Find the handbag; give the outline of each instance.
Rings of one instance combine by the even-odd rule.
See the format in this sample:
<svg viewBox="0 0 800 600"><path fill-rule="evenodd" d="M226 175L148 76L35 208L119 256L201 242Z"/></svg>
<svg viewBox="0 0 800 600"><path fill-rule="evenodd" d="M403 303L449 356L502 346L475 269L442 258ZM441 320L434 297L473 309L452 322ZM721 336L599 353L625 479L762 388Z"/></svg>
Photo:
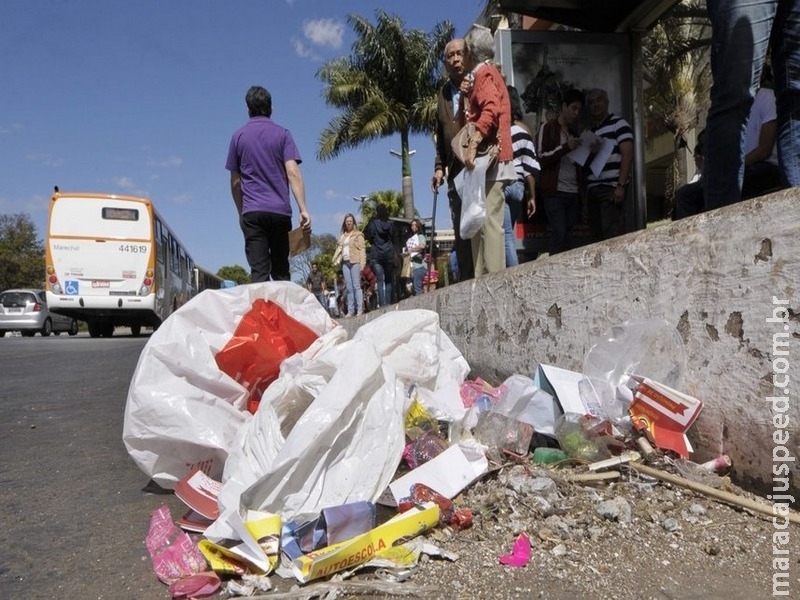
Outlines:
<svg viewBox="0 0 800 600"><path fill-rule="evenodd" d="M411 278L412 272L411 257L408 255L404 255L402 265L401 272L400 274L401 278Z"/></svg>
<svg viewBox="0 0 800 600"><path fill-rule="evenodd" d="M337 269L341 267L343 250L342 245L338 244L335 251L332 259L332 263L333 267Z"/></svg>
<svg viewBox="0 0 800 600"><path fill-rule="evenodd" d="M451 141L451 148L454 155L459 159L462 164L465 164L465 155L471 139L477 131L474 122L467 122L456 134ZM476 151L476 158L480 156L488 155L493 158L492 163L496 159L499 154L499 148L498 144L489 144L484 141L478 147Z"/></svg>

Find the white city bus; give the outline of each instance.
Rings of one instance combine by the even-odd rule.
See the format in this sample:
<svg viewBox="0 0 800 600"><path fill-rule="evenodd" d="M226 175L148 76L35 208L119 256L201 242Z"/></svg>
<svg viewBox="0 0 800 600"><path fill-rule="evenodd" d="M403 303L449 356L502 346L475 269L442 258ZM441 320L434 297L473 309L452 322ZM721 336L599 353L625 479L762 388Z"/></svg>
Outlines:
<svg viewBox="0 0 800 600"><path fill-rule="evenodd" d="M193 276L194 263L173 232L159 215L150 200L138 197L92 193L60 193L57 187L50 203L49 222L46 243L46 296L50 310L87 322L91 337L111 337L115 326L130 326L133 335L139 335L143 326L157 328L161 322L194 294Z"/></svg>

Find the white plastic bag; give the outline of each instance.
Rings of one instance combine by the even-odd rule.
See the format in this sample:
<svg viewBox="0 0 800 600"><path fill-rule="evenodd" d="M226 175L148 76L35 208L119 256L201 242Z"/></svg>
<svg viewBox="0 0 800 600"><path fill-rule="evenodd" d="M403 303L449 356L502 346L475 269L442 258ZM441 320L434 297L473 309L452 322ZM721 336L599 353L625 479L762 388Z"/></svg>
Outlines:
<svg viewBox="0 0 800 600"><path fill-rule="evenodd" d="M630 373L645 376L676 389L681 389L686 362L686 353L682 338L674 326L662 318L636 321L627 321L608 329L586 354L582 371L588 380L581 393L595 393L607 417L616 419L626 415L630 398L624 387Z"/></svg>
<svg viewBox="0 0 800 600"><path fill-rule="evenodd" d="M302 287L290 282L269 282L203 292L175 312L152 334L141 355L129 387L123 430L123 440L130 455L141 469L163 487L171 488L194 466L201 466L211 477L220 478L230 449L240 430L253 417L244 409L249 395L247 389L219 369L214 358L232 337L238 323L257 299L271 300L292 317L319 335L332 331L336 326L314 296Z"/></svg>
<svg viewBox="0 0 800 600"><path fill-rule="evenodd" d="M471 239L485 224L487 214L486 197L486 174L493 160L490 156L482 156L475 159L475 166L472 170L464 169L455 177L454 184L462 202L461 211L460 227L459 231L462 239Z"/></svg>
<svg viewBox="0 0 800 600"><path fill-rule="evenodd" d="M231 452L226 466L220 498L223 514L206 534L222 538L231 535L224 522L229 510L256 509L277 513L285 519L318 512L323 508L360 500L375 501L386 488L400 461L404 440L405 389L411 382L431 390L450 389L455 393L469 370L468 364L439 326L438 315L432 311L412 310L387 313L361 327L350 342L332 344L301 364L301 357L285 361L279 379L266 389L254 419L244 427Z"/></svg>

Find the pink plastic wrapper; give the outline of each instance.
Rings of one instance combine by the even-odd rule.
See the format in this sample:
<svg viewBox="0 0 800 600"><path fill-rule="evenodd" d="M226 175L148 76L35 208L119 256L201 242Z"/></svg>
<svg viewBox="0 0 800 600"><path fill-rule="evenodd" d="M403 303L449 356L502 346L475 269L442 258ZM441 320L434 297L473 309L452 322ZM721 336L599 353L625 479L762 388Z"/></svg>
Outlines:
<svg viewBox="0 0 800 600"><path fill-rule="evenodd" d="M166 584L170 584L208 570L208 566L204 557L196 545L187 534L179 529L173 521L168 507L164 505L152 513L149 531L145 540L147 549L150 554L154 570L159 580Z"/></svg>
<svg viewBox="0 0 800 600"><path fill-rule="evenodd" d="M530 541L527 535L523 531L517 538L515 542L511 553L499 557L498 559L501 564L514 567L523 567L529 563L531 556L531 550Z"/></svg>
<svg viewBox="0 0 800 600"><path fill-rule="evenodd" d="M465 408L470 408L480 397L485 395L490 397L493 404L497 401L506 389L504 385L493 387L479 377L474 380L465 380L460 387L460 395Z"/></svg>

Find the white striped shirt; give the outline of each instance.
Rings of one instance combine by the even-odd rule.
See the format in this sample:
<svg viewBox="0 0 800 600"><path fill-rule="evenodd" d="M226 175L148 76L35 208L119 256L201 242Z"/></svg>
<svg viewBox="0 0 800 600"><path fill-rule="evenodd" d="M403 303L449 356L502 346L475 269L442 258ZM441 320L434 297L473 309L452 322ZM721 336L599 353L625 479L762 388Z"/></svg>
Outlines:
<svg viewBox="0 0 800 600"><path fill-rule="evenodd" d="M596 178L592 172L588 176L588 186L605 185L616 186L619 178L622 158L620 150L620 143L627 141L633 141L633 134L630 125L620 117L610 113L599 127L591 129L600 137L614 141L614 147L600 174Z"/></svg>
<svg viewBox="0 0 800 600"><path fill-rule="evenodd" d="M527 130L516 124L511 124L511 130L512 144L514 159L514 165L518 180L524 181L528 175L535 176L540 170L540 165L537 158L533 140Z"/></svg>

